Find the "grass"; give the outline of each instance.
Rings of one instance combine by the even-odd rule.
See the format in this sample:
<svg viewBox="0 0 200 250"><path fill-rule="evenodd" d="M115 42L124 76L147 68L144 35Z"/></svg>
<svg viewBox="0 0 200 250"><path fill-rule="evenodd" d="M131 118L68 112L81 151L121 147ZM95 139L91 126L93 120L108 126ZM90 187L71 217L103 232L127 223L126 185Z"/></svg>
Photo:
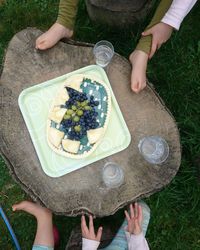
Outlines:
<svg viewBox="0 0 200 250"><path fill-rule="evenodd" d="M195 164L195 159L200 156L200 101L200 35L199 31L200 27L199 21L200 3L197 3L195 7L185 20L179 32L175 32L169 42L161 48L157 54L150 62L148 68L148 77L175 117L180 131L183 151L181 167L177 175L166 188L146 199L152 211L152 215L147 236L151 249L156 250L200 250L200 201L199 197L200 189L200 175L199 166ZM43 30L47 29L54 21L57 15L58 1L50 0L10 0L5 2L0 7L0 67L2 67L4 53L9 41L15 33L29 26L37 27ZM36 224L35 220L29 215L22 213L15 214L11 212L11 205L28 197L11 178L4 162L0 160L0 203L7 214L21 244L23 249L30 249L33 241ZM83 41L94 43L101 39L106 39L111 41L114 45L117 52L127 57L134 47L144 24L140 28L135 37L132 31L118 31L94 24L89 20L84 3L81 0L76 27L76 39ZM68 237L73 226L79 223L79 218L71 218L55 216L55 221L61 233L61 244L60 249L64 249ZM14 249L9 235L0 218L0 249ZM117 219L120 221L123 219L122 210L113 217L104 219L109 223Z"/></svg>

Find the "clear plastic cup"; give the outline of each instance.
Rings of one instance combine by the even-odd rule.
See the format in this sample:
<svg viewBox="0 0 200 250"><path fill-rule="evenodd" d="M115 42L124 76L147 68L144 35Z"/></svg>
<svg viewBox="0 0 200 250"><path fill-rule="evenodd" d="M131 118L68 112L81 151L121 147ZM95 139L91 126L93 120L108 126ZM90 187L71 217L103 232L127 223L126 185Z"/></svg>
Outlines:
<svg viewBox="0 0 200 250"><path fill-rule="evenodd" d="M105 184L108 188L115 188L121 186L124 181L124 175L123 171L120 166L115 163L111 162L109 162L105 164L102 171L102 177Z"/></svg>
<svg viewBox="0 0 200 250"><path fill-rule="evenodd" d="M144 158L147 161L152 164L160 164L164 162L168 158L169 154L169 147L166 141L162 138L158 136L147 136L149 137L145 137L139 141L138 147L141 154Z"/></svg>
<svg viewBox="0 0 200 250"><path fill-rule="evenodd" d="M104 68L105 67L109 64L114 54L114 48L112 44L109 41L103 40L96 43L93 49L93 53L95 57L96 63L98 65Z"/></svg>

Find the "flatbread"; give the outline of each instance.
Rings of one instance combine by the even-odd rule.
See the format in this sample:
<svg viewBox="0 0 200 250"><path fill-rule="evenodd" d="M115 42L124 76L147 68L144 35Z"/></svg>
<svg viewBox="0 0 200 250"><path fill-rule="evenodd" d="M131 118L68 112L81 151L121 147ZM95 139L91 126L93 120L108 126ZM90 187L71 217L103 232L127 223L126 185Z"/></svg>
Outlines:
<svg viewBox="0 0 200 250"><path fill-rule="evenodd" d="M81 159L89 156L97 147L101 141L104 136L105 132L107 128L111 112L111 95L109 87L101 80L93 76L81 74L77 74L68 77L63 83L58 91L56 96L51 106L49 114L52 114L53 110L53 116L49 115L47 123L47 140L49 145L53 151L63 156L75 159ZM55 104L60 102L58 97L60 96L60 100L64 99L62 94L66 87L69 87L81 92L82 92L80 87L82 82L84 78L90 79L92 83L93 82L97 82L103 86L106 91L107 95L107 110L106 119L103 127L88 131L87 130L87 134L89 142L92 147L89 151L85 151L81 154L78 154L78 152L81 147L81 143L78 141L73 141L68 139L64 139L64 132L58 131L61 132L60 137L54 133L52 137L48 135L52 133L51 122L53 117L53 121L61 122L63 118L64 111L58 110ZM52 142L53 138L55 138L55 142ZM61 140L62 142L62 148L61 145ZM63 108L58 107L61 109ZM56 120L55 118L56 115Z"/></svg>

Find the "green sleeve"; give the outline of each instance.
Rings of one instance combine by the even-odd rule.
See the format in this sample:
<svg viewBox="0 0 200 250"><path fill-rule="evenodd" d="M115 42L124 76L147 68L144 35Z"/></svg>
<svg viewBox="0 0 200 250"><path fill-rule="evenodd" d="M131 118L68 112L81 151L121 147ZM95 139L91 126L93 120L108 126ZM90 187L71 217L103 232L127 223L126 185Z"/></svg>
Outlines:
<svg viewBox="0 0 200 250"><path fill-rule="evenodd" d="M161 21L165 14L168 10L173 0L161 0L160 4L159 4L153 17L151 21L147 27L144 29L146 30L150 28ZM149 36L141 37L136 47L137 50L141 50L148 54L150 53L152 38L152 37L150 34Z"/></svg>
<svg viewBox="0 0 200 250"><path fill-rule="evenodd" d="M77 13L78 5L79 0L60 0L59 7L58 17L56 22L68 28L73 30L75 21L76 13Z"/></svg>

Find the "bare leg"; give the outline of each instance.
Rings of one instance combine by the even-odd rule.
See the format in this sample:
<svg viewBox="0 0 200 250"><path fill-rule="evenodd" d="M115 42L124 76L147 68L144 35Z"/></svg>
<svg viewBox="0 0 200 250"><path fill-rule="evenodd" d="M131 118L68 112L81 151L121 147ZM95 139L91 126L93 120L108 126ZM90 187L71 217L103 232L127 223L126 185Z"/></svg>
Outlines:
<svg viewBox="0 0 200 250"><path fill-rule="evenodd" d="M52 47L56 44L63 38L68 38L72 37L73 33L73 30L71 30L62 25L58 23L54 23L47 32L46 32L37 38L36 43L36 48L41 50L45 50Z"/></svg>
<svg viewBox="0 0 200 250"><path fill-rule="evenodd" d="M40 206L32 202L26 201L22 201L21 203L13 205L12 207L13 211L23 210L24 211L28 213L34 215L37 220L37 230L34 242L34 245L41 245L45 246L54 247L53 225L52 222L52 212L46 208Z"/></svg>

